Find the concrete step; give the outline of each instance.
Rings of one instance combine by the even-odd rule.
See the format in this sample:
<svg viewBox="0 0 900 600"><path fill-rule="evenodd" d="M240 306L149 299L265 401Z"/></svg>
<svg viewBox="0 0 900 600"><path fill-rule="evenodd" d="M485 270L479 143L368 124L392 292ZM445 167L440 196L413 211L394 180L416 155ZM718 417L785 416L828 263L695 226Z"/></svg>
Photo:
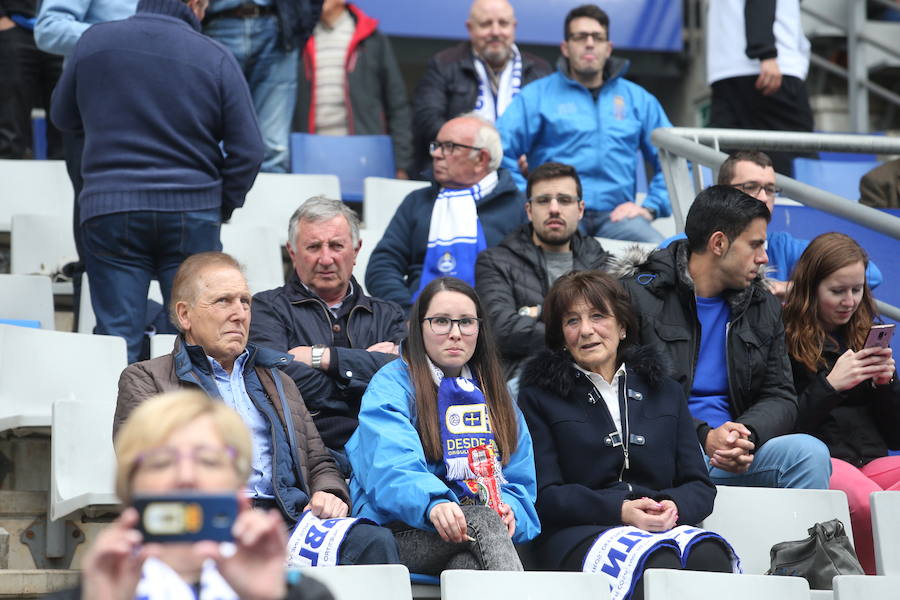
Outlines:
<svg viewBox="0 0 900 600"><path fill-rule="evenodd" d="M76 570L0 570L0 598L41 598L51 593L76 587L78 583L80 572Z"/></svg>

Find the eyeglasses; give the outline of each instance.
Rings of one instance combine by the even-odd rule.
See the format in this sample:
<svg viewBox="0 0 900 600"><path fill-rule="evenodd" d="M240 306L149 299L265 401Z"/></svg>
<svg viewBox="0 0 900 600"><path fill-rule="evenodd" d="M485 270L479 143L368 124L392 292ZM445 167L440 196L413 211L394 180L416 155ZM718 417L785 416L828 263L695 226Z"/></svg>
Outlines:
<svg viewBox="0 0 900 600"><path fill-rule="evenodd" d="M463 148L473 150L482 150L483 148L458 143L450 141L433 141L429 143L429 151L432 153L436 153L440 149L444 155L449 154L453 154L457 148Z"/></svg>
<svg viewBox="0 0 900 600"><path fill-rule="evenodd" d="M578 43L584 43L589 38L593 40L597 44L609 41L603 33L595 32L579 32L568 35L568 40Z"/></svg>
<svg viewBox="0 0 900 600"><path fill-rule="evenodd" d="M749 195L754 196L758 195L759 191L764 190L765 194L770 198L774 198L782 193L782 189L771 184L767 185L759 184L761 183L752 181L738 184L733 184L733 187L741 190Z"/></svg>
<svg viewBox="0 0 900 600"><path fill-rule="evenodd" d="M440 317L426 317L423 320L428 322L432 332L437 335L446 335L450 333L454 324L458 325L460 334L468 336L477 334L479 330L479 324L481 320L478 318L466 317L458 319L452 319L448 317L438 316Z"/></svg>
<svg viewBox="0 0 900 600"><path fill-rule="evenodd" d="M139 454L135 462L135 468L153 474L164 474L173 471L185 457L190 460L195 468L202 471L211 472L217 472L232 466L232 462L236 455L236 450L232 447L216 447L200 445L185 451L172 447L162 447Z"/></svg>
<svg viewBox="0 0 900 600"><path fill-rule="evenodd" d="M541 207L548 207L554 199L560 207L568 207L577 203L581 200L574 196L566 194L550 195L552 194L546 194L538 196L529 199L530 202Z"/></svg>

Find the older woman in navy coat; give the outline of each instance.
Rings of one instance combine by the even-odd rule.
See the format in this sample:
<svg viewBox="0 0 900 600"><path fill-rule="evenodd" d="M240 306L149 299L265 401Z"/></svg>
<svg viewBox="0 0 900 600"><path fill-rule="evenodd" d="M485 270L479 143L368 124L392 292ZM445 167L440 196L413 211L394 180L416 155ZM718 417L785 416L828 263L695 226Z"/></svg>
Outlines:
<svg viewBox="0 0 900 600"><path fill-rule="evenodd" d="M709 479L681 386L664 374L664 360L649 348L633 346L631 339L636 336L636 323L627 293L616 280L598 271L584 271L561 276L547 295L543 309L547 349L525 366L518 400L532 435L538 483L537 508L543 531L537 542L537 552L544 568L580 571L586 554L600 533L612 527L631 525L650 532L666 531L681 524L696 525L712 511L716 491ZM730 555L724 545L711 539L698 543L688 557L686 569L731 572ZM652 554L643 568L683 568L678 553L668 550ZM638 580L633 598L642 598L642 581Z"/></svg>

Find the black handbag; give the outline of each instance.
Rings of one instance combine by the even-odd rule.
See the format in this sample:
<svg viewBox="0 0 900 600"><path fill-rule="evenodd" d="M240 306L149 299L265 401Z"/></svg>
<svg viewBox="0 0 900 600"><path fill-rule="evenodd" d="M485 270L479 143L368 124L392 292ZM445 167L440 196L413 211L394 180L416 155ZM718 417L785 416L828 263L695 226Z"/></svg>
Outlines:
<svg viewBox="0 0 900 600"><path fill-rule="evenodd" d="M781 542L773 546L770 551L771 566L766 574L774 575L803 577L808 581L811 589L822 590L831 590L833 577L840 575L863 575L864 573L850 541L845 532L843 523L838 519L833 519L824 523L817 523L807 531L811 536L803 540Z"/></svg>

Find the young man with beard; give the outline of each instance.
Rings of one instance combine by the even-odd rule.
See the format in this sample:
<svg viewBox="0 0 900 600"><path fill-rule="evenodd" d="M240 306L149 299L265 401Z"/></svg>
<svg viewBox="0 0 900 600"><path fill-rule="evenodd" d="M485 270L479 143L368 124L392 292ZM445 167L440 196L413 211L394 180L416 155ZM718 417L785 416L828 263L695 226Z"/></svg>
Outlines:
<svg viewBox="0 0 900 600"><path fill-rule="evenodd" d="M550 287L560 275L573 270L600 269L605 267L610 256L594 238L582 235L577 229L584 211L581 183L575 168L561 163L549 162L534 169L528 179L525 209L530 221L508 235L497 247L480 252L476 265L476 288L484 303L501 352L507 379L517 377L520 366L527 357L544 347L544 324L541 318L541 306Z"/></svg>

